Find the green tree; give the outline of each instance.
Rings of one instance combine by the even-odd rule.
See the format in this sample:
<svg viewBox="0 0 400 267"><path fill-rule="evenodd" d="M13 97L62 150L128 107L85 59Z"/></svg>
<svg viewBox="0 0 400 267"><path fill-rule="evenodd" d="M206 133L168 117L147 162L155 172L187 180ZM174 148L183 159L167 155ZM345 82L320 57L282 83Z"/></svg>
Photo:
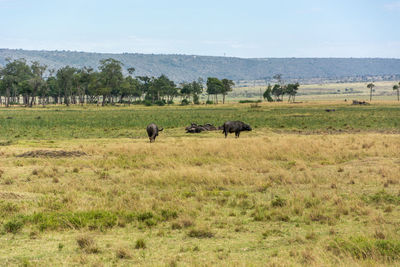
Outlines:
<svg viewBox="0 0 400 267"><path fill-rule="evenodd" d="M90 76L90 78L88 86L88 93L91 97L90 98L90 102L93 103L95 102L98 106L100 102L100 96L101 96L103 91L102 90L103 86L100 73L98 72L92 72Z"/></svg>
<svg viewBox="0 0 400 267"><path fill-rule="evenodd" d="M150 89L152 82L153 79L147 76L138 76L137 78L139 82L139 90L141 93L141 95L145 94L145 100L152 100L152 96L150 90Z"/></svg>
<svg viewBox="0 0 400 267"><path fill-rule="evenodd" d="M31 108L33 104L38 92L41 88L41 87L45 86L44 74L47 68L47 66L45 65L41 65L38 61L33 61L31 67L32 77L30 80L33 90L31 98L29 105Z"/></svg>
<svg viewBox="0 0 400 267"><path fill-rule="evenodd" d="M64 103L68 106L70 105L70 101L74 84L75 75L74 77L74 75L77 71L77 69L69 66L67 66L58 70L56 75L57 79L57 86L59 90L59 96L58 98L61 104L62 100L61 102L62 96L64 99Z"/></svg>
<svg viewBox="0 0 400 267"><path fill-rule="evenodd" d="M103 84L102 88L102 92L103 96L102 106L104 106L106 102L106 98L108 97L110 103L113 102L113 96L117 95L119 91L121 85L124 79L122 72L122 64L120 61L110 58L106 59L100 60L100 64L99 68L101 77L102 84Z"/></svg>
<svg viewBox="0 0 400 267"><path fill-rule="evenodd" d="M264 100L265 99L269 102L273 102L273 99L271 95L272 93L272 87L269 83L268 86L263 95Z"/></svg>
<svg viewBox="0 0 400 267"><path fill-rule="evenodd" d="M191 83L182 83L181 86L180 93L186 100L187 98L189 102L190 100L190 98L193 93L193 84Z"/></svg>
<svg viewBox="0 0 400 267"><path fill-rule="evenodd" d="M52 75L47 78L46 82L48 90L48 96L52 98L54 101L54 103L58 103L58 98L59 92L58 94L57 78Z"/></svg>
<svg viewBox="0 0 400 267"><path fill-rule="evenodd" d="M399 102L400 100L400 95L399 91L400 85L400 81L398 86L397 84L393 86L393 90L397 91L397 98Z"/></svg>
<svg viewBox="0 0 400 267"><path fill-rule="evenodd" d="M368 89L369 87L370 91L370 101L372 101L372 95L374 86L375 87L374 83L369 83L367 86Z"/></svg>
<svg viewBox="0 0 400 267"><path fill-rule="evenodd" d="M200 104L199 99L199 95L202 94L203 90L203 82L202 78L198 78L198 80L192 82L192 87L193 103L196 104Z"/></svg>
<svg viewBox="0 0 400 267"><path fill-rule="evenodd" d="M294 83L296 84L287 84L285 87L285 94L287 94L289 95L288 102L292 101L293 102L295 101L295 97L300 86L299 83Z"/></svg>
<svg viewBox="0 0 400 267"><path fill-rule="evenodd" d="M174 82L170 80L169 79L166 75L161 75L160 77L153 79L150 87L150 91L152 98L153 104L155 101L159 101L164 100L165 102L165 97L167 97L167 101L171 101L173 98L178 92L178 91Z"/></svg>
<svg viewBox="0 0 400 267"><path fill-rule="evenodd" d="M221 81L223 85L222 93L223 97L223 105L225 102L225 96L229 93L227 92L231 92L233 89L234 84L235 85L233 81L228 79L222 79Z"/></svg>
<svg viewBox="0 0 400 267"><path fill-rule="evenodd" d="M91 77L94 72L93 68L83 67L82 69L78 70L79 71L75 74L74 85L77 89L76 92L78 96L80 105L83 105L85 101L85 96L88 98L89 96L89 85L91 81ZM87 98L86 102L88 102Z"/></svg>
<svg viewBox="0 0 400 267"><path fill-rule="evenodd" d="M30 80L33 76L31 68L27 65L25 59L12 60L8 58L6 60L7 64L1 71L1 75L3 82L4 93L5 99L5 104L8 108L10 104L11 97L14 98L12 102L16 102L18 94L18 85L26 81Z"/></svg>
<svg viewBox="0 0 400 267"><path fill-rule="evenodd" d="M272 89L271 92L274 97L275 97L275 101L282 101L284 92L284 88L279 84L275 84ZM282 100L281 98L282 96Z"/></svg>
<svg viewBox="0 0 400 267"><path fill-rule="evenodd" d="M212 77L208 77L207 82L207 88L208 98L210 94L215 96L215 103L218 104L218 99L217 95L222 93L224 89L223 90L224 86L223 84L218 78Z"/></svg>

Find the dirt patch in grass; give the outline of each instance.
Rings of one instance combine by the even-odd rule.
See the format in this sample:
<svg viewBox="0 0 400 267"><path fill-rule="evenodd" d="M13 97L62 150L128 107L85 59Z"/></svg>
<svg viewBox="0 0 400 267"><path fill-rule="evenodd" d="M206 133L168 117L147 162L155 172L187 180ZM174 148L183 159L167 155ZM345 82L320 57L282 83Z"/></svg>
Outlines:
<svg viewBox="0 0 400 267"><path fill-rule="evenodd" d="M15 156L18 157L22 157L24 158L35 157L33 158L40 157L56 158L63 157L78 157L87 155L85 152L81 151L75 151L55 150L34 150L36 151L31 151Z"/></svg>

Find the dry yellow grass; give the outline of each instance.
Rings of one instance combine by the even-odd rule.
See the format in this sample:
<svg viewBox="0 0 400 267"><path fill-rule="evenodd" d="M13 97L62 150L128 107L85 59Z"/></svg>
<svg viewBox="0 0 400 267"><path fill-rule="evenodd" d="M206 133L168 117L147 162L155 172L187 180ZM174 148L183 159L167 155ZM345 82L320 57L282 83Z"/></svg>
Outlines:
<svg viewBox="0 0 400 267"><path fill-rule="evenodd" d="M161 137L152 145L146 139L94 139L39 142L20 141L0 149L0 210L1 216L0 265L122 265L134 264L147 265L316 265L400 265L399 244L400 230L400 136L380 134L307 135L277 134L265 131L250 134L243 133L240 139L224 139L220 133L211 133L197 137ZM32 214L50 214L64 218L64 214L77 214L92 211L110 212L117 220L112 226L87 225L82 227L72 221L62 221L52 228L47 221L27 219ZM15 156L37 149L83 151L87 156L62 158L20 158ZM77 246L77 238L89 234L95 241L97 253L88 253ZM7 231L8 222L17 221L24 216L21 228L14 233ZM154 217L131 220L121 213L140 214L152 213ZM393 253L380 249L382 239L392 249ZM137 240L143 240L146 248L136 249Z"/></svg>
<svg viewBox="0 0 400 267"><path fill-rule="evenodd" d="M299 94L296 98L297 101L322 101L342 100L346 99L351 101L352 99L369 101L369 96L370 92L367 86L370 82L351 82L347 83L338 83L316 84L302 84L299 89ZM374 83L376 86L373 93L373 101L396 101L397 97L396 92L392 90L394 85L398 84L398 81L379 81ZM259 93L261 88L262 93L266 90L266 86L249 86L251 87L234 88L234 94L240 94L240 92L247 92L251 94L255 94L254 99L260 99ZM246 97L240 97L238 98L228 98L229 100L236 101L241 98L246 99ZM283 98L287 100L287 95ZM352 92L346 90L352 90Z"/></svg>

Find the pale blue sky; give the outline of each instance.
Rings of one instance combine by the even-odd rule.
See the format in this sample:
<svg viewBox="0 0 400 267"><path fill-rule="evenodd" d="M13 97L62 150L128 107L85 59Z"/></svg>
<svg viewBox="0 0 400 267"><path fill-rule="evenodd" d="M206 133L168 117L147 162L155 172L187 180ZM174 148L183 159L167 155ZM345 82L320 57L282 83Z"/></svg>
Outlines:
<svg viewBox="0 0 400 267"><path fill-rule="evenodd" d="M176 0L113 0L0 0L0 48L18 48L40 50L64 50L118 53L122 52L137 53L195 54L202 55L248 57L389 57L400 58L400 1L392 0L287 0L273 1L249 0L245 1L211 0L192 1Z"/></svg>

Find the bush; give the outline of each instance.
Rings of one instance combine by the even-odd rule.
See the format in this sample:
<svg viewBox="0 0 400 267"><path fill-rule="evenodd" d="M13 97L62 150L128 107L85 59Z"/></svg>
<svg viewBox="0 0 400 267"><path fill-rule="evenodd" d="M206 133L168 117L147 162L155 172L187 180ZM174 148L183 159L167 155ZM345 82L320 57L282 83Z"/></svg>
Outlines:
<svg viewBox="0 0 400 267"><path fill-rule="evenodd" d="M144 104L143 101L139 100L135 100L137 101L132 101L131 104L135 105L139 105Z"/></svg>
<svg viewBox="0 0 400 267"><path fill-rule="evenodd" d="M145 106L152 106L152 102L149 100L144 100L143 103Z"/></svg>
<svg viewBox="0 0 400 267"><path fill-rule="evenodd" d="M260 103L263 101L259 100L240 100L239 103Z"/></svg>
<svg viewBox="0 0 400 267"><path fill-rule="evenodd" d="M210 100L208 100L207 99L206 104L214 104L214 102Z"/></svg>
<svg viewBox="0 0 400 267"><path fill-rule="evenodd" d="M167 103L168 105L173 104L174 104L174 101L173 100L169 100Z"/></svg>
<svg viewBox="0 0 400 267"><path fill-rule="evenodd" d="M187 99L183 99L181 102L181 105L189 105L190 103Z"/></svg>
<svg viewBox="0 0 400 267"><path fill-rule="evenodd" d="M154 103L159 106L164 106L166 104L165 100L158 100Z"/></svg>

